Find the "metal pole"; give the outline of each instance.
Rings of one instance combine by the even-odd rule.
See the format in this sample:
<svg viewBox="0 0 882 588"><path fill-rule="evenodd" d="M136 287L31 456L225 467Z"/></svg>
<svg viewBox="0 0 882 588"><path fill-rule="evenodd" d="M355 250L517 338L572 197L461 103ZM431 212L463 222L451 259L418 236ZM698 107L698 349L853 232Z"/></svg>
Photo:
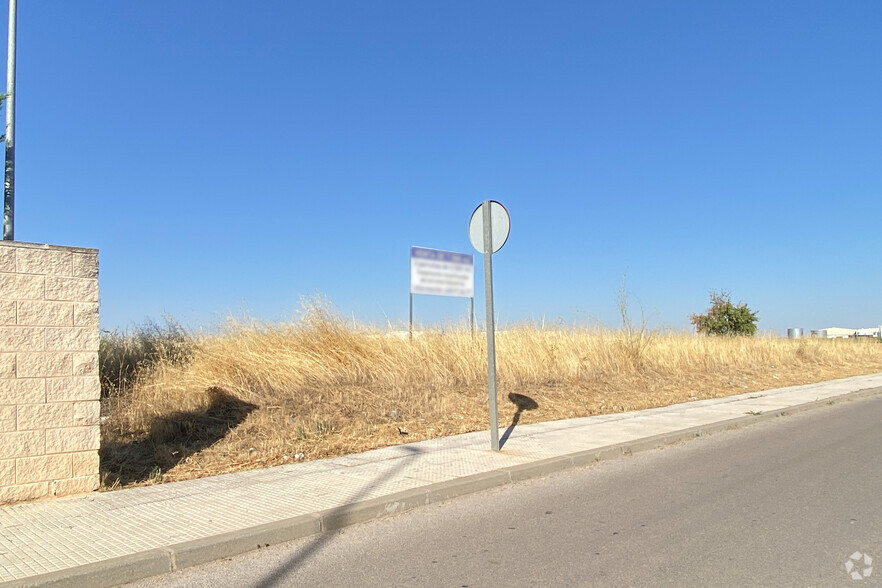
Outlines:
<svg viewBox="0 0 882 588"><path fill-rule="evenodd" d="M470 297L470 329L472 337L474 337L475 333L474 298L475 297Z"/></svg>
<svg viewBox="0 0 882 588"><path fill-rule="evenodd" d="M9 0L7 80L5 146L4 210L3 225L3 240L14 240L14 177L15 157L14 134L15 112L14 106L15 102L15 68L16 46L16 27L17 19L16 0Z"/></svg>
<svg viewBox="0 0 882 588"><path fill-rule="evenodd" d="M499 442L497 396L495 342L495 329L493 299L492 272L492 229L490 211L490 200L483 202L483 211L484 269L486 304L487 353L488 357L488 383L490 422L491 450L496 451L500 450Z"/></svg>
<svg viewBox="0 0 882 588"><path fill-rule="evenodd" d="M409 339L412 343L413 337L413 295L414 294L410 293L409 314Z"/></svg>

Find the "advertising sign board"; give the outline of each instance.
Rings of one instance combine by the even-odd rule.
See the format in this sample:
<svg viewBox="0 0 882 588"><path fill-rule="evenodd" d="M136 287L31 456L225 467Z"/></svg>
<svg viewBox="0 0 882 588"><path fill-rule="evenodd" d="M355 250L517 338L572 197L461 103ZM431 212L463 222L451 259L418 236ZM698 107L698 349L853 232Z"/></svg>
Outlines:
<svg viewBox="0 0 882 588"><path fill-rule="evenodd" d="M413 246L410 249L411 266L410 293L473 298L474 294L474 261L472 255Z"/></svg>

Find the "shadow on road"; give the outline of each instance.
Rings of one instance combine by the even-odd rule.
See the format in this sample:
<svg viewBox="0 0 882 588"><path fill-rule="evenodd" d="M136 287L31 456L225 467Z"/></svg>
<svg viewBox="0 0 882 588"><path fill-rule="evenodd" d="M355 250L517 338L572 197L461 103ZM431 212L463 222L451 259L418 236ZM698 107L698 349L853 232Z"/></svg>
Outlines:
<svg viewBox="0 0 882 588"><path fill-rule="evenodd" d="M267 588L292 585L290 575L295 572L307 560L331 542L335 535L333 531L324 531L308 544L304 546L262 579L253 584L254 588ZM373 481L368 482L350 497L347 505L331 510L326 514L329 518L347 514L355 504L368 498L372 490L385 481L392 479L401 474L411 463L414 456L423 453L421 449L407 445L398 446L406 455L396 458L398 462L394 467Z"/></svg>

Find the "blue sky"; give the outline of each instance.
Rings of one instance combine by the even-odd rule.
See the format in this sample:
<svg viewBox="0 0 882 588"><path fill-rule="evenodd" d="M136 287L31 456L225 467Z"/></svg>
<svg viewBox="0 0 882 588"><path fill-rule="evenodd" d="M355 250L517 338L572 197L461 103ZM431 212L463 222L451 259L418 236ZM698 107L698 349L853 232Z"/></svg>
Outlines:
<svg viewBox="0 0 882 588"><path fill-rule="evenodd" d="M472 253L466 228L471 211L485 198L505 203L513 219L510 239L494 258L496 307L501 325L528 320L617 325L616 297L624 276L635 314L641 305L653 327L687 329L689 314L706 309L709 289L726 289L759 312L761 331L879 325L882 142L880 2L405 2L162 0L152 2L25 0L19 3L18 43L16 239L100 249L101 327L111 329L170 314L190 326L209 327L232 313L273 321L295 317L302 296L325 294L345 316L364 322L407 321L410 245ZM462 322L469 304L463 299L416 296L415 315L424 324ZM483 316L483 279L476 275L476 314Z"/></svg>

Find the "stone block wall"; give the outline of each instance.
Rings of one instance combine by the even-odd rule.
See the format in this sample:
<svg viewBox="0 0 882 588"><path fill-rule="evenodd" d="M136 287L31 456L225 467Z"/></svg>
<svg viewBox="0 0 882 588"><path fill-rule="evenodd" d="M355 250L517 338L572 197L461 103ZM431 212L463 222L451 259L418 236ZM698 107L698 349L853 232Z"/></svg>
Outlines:
<svg viewBox="0 0 882 588"><path fill-rule="evenodd" d="M98 250L0 241L0 504L51 496L60 496L92 491L99 486L100 388L98 373Z"/></svg>

